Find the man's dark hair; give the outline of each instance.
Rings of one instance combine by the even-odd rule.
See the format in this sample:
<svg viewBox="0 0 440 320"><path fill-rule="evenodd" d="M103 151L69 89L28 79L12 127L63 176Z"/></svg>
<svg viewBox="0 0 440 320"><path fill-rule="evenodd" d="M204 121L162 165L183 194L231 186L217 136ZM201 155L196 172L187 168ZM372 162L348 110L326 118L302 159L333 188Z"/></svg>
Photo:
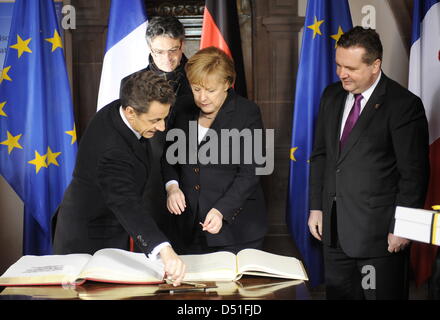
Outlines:
<svg viewBox="0 0 440 320"><path fill-rule="evenodd" d="M383 49L379 34L373 29L368 28L366 29L360 26L356 26L347 32L342 35L339 39L337 43L338 47L346 48L353 47L360 47L364 48L366 52L363 57L363 62L370 65L377 59L382 60Z"/></svg>
<svg viewBox="0 0 440 320"><path fill-rule="evenodd" d="M139 114L145 113L149 112L150 102L157 101L163 104L174 104L175 100L175 95L172 87L167 80L151 71L139 71L124 79L121 84L120 97L121 104L124 109L128 106L130 106Z"/></svg>
<svg viewBox="0 0 440 320"><path fill-rule="evenodd" d="M158 36L165 36L169 37L173 39L178 39L182 41L185 39L185 30L183 25L176 17L172 16L155 16L149 20L146 33L146 38L149 45L151 45L151 41Z"/></svg>

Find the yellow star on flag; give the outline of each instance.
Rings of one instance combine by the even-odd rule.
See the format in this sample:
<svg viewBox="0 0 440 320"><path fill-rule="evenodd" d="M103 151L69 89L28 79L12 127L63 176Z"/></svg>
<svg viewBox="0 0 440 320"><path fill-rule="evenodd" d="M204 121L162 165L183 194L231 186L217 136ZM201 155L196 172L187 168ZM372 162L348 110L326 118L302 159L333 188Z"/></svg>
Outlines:
<svg viewBox="0 0 440 320"><path fill-rule="evenodd" d="M332 37L335 41L336 39L335 48L337 47L337 43L339 39L344 33L340 25L338 28L338 33L333 35L331 35L331 39Z"/></svg>
<svg viewBox="0 0 440 320"><path fill-rule="evenodd" d="M73 130L69 131L66 131L65 133L71 136L72 136L71 144L74 144L77 140L76 130L76 126L74 123L74 126Z"/></svg>
<svg viewBox="0 0 440 320"><path fill-rule="evenodd" d="M3 111L5 104L6 106L6 101L2 102L0 104L0 116L8 117L7 116L7 115L4 111L4 109Z"/></svg>
<svg viewBox="0 0 440 320"><path fill-rule="evenodd" d="M18 136L13 136L8 130L7 133L7 140L0 142L1 145L5 145L8 146L8 154L10 154L14 148L16 148L23 149L23 147L18 142L22 135L23 134L16 135Z"/></svg>
<svg viewBox="0 0 440 320"><path fill-rule="evenodd" d="M46 153L47 159L47 166L51 165L52 164L58 166L60 166L59 165L56 159L61 153L62 152L53 153L49 146L47 149L47 155Z"/></svg>
<svg viewBox="0 0 440 320"><path fill-rule="evenodd" d="M18 34L17 37L17 43L14 45L10 46L10 48L16 49L18 52L18 57L19 59L24 52L32 53L31 49L28 46L31 40L31 38L30 38L26 40L22 40L22 39Z"/></svg>
<svg viewBox="0 0 440 320"><path fill-rule="evenodd" d="M313 35L313 39L315 38L316 34L322 35L322 34L319 28L320 28L320 25L325 21L323 20L317 20L316 15L314 18L314 24L306 27L314 31Z"/></svg>
<svg viewBox="0 0 440 320"><path fill-rule="evenodd" d="M38 173L42 167L43 167L47 168L47 164L46 161L47 155L40 155L36 150L35 153L35 159L27 162L34 165L35 165L36 173Z"/></svg>
<svg viewBox="0 0 440 320"><path fill-rule="evenodd" d="M12 66L7 66L9 67L5 67L2 71L0 77L0 84L5 80L11 81L13 80L9 77L8 73L11 67Z"/></svg>
<svg viewBox="0 0 440 320"><path fill-rule="evenodd" d="M294 155L294 154L298 148L299 147L293 147L295 148L291 148L290 151L290 159L293 161L297 161Z"/></svg>
<svg viewBox="0 0 440 320"><path fill-rule="evenodd" d="M52 43L52 52L53 52L58 48L63 48L62 44L62 40L56 29L55 29L53 38L49 38L45 39L47 41L51 43Z"/></svg>

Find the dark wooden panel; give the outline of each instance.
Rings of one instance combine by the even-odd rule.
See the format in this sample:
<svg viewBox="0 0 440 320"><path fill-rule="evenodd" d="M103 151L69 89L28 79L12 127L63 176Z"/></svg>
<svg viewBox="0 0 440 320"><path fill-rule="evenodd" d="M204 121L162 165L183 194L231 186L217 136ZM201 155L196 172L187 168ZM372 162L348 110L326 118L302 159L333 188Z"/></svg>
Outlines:
<svg viewBox="0 0 440 320"><path fill-rule="evenodd" d="M90 119L96 113L97 101L101 71L106 39L107 25L110 1L94 0L72 0L72 5L76 7L77 21L77 28L72 33L72 44L73 74L72 78L73 82L73 96L78 138L80 138Z"/></svg>
<svg viewBox="0 0 440 320"><path fill-rule="evenodd" d="M77 19L77 25L81 26L90 25L107 25L108 12L110 5L110 0L71 0L72 4L76 9Z"/></svg>
<svg viewBox="0 0 440 320"><path fill-rule="evenodd" d="M289 156L294 93L298 59L298 33L305 19L297 16L297 0L281 0L277 1L261 0L252 0L253 32L253 49L254 99L261 108L265 127L275 129L275 168L272 175L263 177L263 187L265 191L269 213L269 231L265 243L265 248L270 251L276 252L281 254L294 255L298 254L287 230L286 221L286 213L287 191L289 171Z"/></svg>

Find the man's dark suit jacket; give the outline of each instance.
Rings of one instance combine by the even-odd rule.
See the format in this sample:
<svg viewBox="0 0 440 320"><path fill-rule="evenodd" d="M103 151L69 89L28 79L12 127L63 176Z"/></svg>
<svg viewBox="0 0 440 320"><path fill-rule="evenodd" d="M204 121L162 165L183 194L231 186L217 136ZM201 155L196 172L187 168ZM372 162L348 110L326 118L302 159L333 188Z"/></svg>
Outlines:
<svg viewBox="0 0 440 320"><path fill-rule="evenodd" d="M157 227L150 213L142 196L147 183L150 170L150 162L147 150L123 121L119 111L120 103L118 99L100 110L93 118L80 142L73 179L66 191L58 213L54 244L54 254L83 253L93 253L100 249L109 247L114 248L129 249L129 235L133 238L139 250L147 254L151 252L156 245L168 240Z"/></svg>
<svg viewBox="0 0 440 320"><path fill-rule="evenodd" d="M150 211L157 224L167 237L172 239L175 235L173 220L166 207L166 192L164 186L163 178L161 172L160 160L162 156L165 144L165 136L166 132L157 132L153 138L149 139L151 146L151 167L148 185L145 194L145 198ZM184 68L188 59L183 55L179 66L173 72L164 72L156 66L150 53L149 58L149 65L145 68L134 73L137 74L146 71L151 71L169 81L176 95L176 103L170 109L170 113L167 119L166 124L167 128L173 120L178 103L181 98L187 95L192 96L192 91L185 72ZM124 78L121 82L121 86L132 74Z"/></svg>
<svg viewBox="0 0 440 320"><path fill-rule="evenodd" d="M199 162L195 164L188 164L190 152L198 152L190 147L190 143L199 150L209 142L205 139L199 146L197 140L197 121L200 109L194 104L193 98L189 96L186 101L181 100L176 108L176 115L174 123L171 129L180 129L185 133L187 154L186 164L169 165L164 156L162 163L164 181L177 180L180 188L185 195L187 209L180 215L175 217L179 232L188 244L192 239L194 227L202 228L198 222L204 222L207 213L214 207L223 214L224 221L220 232L215 235L206 232L207 243L209 247L235 245L263 238L267 229L265 202L259 176L255 175L256 163L243 164L243 143L240 144L241 164L219 164L203 164ZM211 127L220 138L220 129L262 129L263 125L259 108L256 104L236 94L233 89L229 89L228 95ZM195 136L190 136L189 121L195 121ZM232 163L232 143L230 143L228 163ZM219 157L223 154L217 150ZM188 140L193 137L193 142ZM168 146L174 142L168 142Z"/></svg>
<svg viewBox="0 0 440 320"><path fill-rule="evenodd" d="M310 209L323 210L323 242L328 246L331 242L331 218L332 206L335 200L337 213L337 227L340 244L345 253L352 257L377 257L389 255L387 237L394 229L395 206L423 207L429 177L428 138L428 127L423 105L419 98L383 74L341 151L339 145L342 116L347 95L340 82L335 83L327 87L322 96L315 134L314 146L310 162L311 166L310 185Z"/></svg>

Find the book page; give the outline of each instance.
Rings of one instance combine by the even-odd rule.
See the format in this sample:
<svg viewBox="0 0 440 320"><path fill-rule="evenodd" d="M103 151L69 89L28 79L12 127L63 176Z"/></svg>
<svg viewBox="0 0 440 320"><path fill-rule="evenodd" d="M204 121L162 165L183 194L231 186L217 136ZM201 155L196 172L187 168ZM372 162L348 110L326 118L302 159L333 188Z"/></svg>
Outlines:
<svg viewBox="0 0 440 320"><path fill-rule="evenodd" d="M135 284L159 283L163 281L164 273L164 268L161 260L153 261L149 259L142 253L136 253L118 249L103 249L96 252L84 268L79 277L85 279L99 281L118 283L137 283Z"/></svg>
<svg viewBox="0 0 440 320"><path fill-rule="evenodd" d="M283 256L270 253L255 249L244 249L237 254L238 272L244 274L265 276L283 278L291 279L308 280L305 270L300 260L293 257Z"/></svg>
<svg viewBox="0 0 440 320"><path fill-rule="evenodd" d="M197 255L181 255L180 257L186 265L186 274L183 281L230 281L235 279L237 274L236 256L233 253L222 251L213 253Z"/></svg>
<svg viewBox="0 0 440 320"><path fill-rule="evenodd" d="M11 266L8 269L0 278L0 285L27 285L50 284L73 284L78 275L89 260L91 256L87 254L70 254L68 255L29 256L24 256Z"/></svg>

